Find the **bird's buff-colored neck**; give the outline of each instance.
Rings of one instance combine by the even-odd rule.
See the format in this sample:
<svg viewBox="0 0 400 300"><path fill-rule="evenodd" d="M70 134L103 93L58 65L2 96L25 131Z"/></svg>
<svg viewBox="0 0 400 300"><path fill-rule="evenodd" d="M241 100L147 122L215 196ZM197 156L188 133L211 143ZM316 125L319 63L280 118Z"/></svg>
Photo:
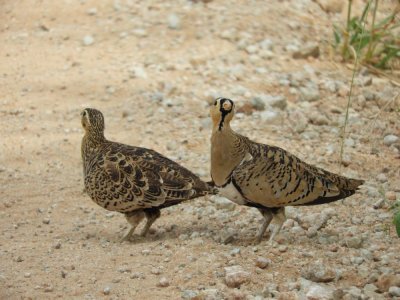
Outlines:
<svg viewBox="0 0 400 300"><path fill-rule="evenodd" d="M230 126L230 123L226 121L222 121L222 125L221 123L221 119L217 120L213 120L212 133L213 134L214 134L218 132L226 134L233 134L233 131Z"/></svg>

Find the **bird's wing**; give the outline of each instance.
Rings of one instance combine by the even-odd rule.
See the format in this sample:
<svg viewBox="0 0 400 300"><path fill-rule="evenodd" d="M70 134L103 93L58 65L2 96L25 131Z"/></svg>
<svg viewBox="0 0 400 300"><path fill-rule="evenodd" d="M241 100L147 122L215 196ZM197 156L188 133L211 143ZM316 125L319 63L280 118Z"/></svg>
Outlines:
<svg viewBox="0 0 400 300"><path fill-rule="evenodd" d="M92 166L93 172L92 176L87 176L87 182L91 196L100 205L107 209L121 212L125 212L139 208L154 207L163 207L175 204L175 203L204 195L210 192L211 188L191 172L183 167L153 150L116 143L112 143L103 150L95 161L97 166Z"/></svg>
<svg viewBox="0 0 400 300"><path fill-rule="evenodd" d="M290 205L306 205L326 203L344 198L354 193L355 189L346 189L344 185L342 187L337 183L348 180L352 180L309 165L299 159L293 155L280 148L261 144L254 144L251 148L251 158L245 161L235 169L232 175L232 180L242 194L249 202L266 207L278 207ZM355 185L349 183L348 186Z"/></svg>

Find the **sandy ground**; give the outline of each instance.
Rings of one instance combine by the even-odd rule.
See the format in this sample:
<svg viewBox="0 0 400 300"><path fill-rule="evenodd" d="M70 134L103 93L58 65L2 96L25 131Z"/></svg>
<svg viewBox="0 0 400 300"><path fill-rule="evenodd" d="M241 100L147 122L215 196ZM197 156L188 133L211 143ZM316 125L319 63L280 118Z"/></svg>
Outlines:
<svg viewBox="0 0 400 300"><path fill-rule="evenodd" d="M355 96L347 136L352 139L345 148L346 166L339 167L340 131L352 69L334 59L324 41L331 39L331 24L342 19L342 13L326 13L316 2L306 1L213 1L207 4L187 1L97 1L3 0L0 4L0 132L0 299L7 299L178 299L182 297L189 299L258 299L273 297L284 299L307 299L307 285L300 280L302 270L319 260L342 275L321 286L351 299L351 288L357 287L364 299L396 298L383 288L372 296L367 296L366 284L380 284L369 275L400 274L399 257L400 242L395 233L389 208L400 192L399 148L383 145L384 135L400 133L399 114L395 110L385 110L379 101L365 101L365 93L389 93L392 100L400 89L388 79L369 74L356 76ZM350 199L329 205L292 210L278 242L271 245L265 240L256 247L249 244L262 220L256 209L226 206L218 208L212 199L200 199L164 210L149 236L130 243L118 243L128 226L122 215L106 211L95 205L83 192L80 141L83 135L78 114L86 106L99 108L106 117L106 136L113 140L154 149L174 159L198 174L205 180L209 179L209 128L208 103L219 94L237 100L242 112L232 124L238 131L258 141L278 145L319 166L368 181L366 187ZM252 98L261 93L285 95L289 107L279 113L282 118L278 125L269 126L249 104ZM298 93L279 79L282 74L295 74L304 74L300 81L315 82L320 89L320 99L305 106L298 101ZM295 111L325 115L330 123L321 126L307 120L308 139L292 130ZM288 47L295 38L300 46L308 41L318 42L321 54L318 58L294 59ZM249 279L237 290L226 285L224 267L239 265L249 274ZM315 220L301 221L306 216L321 217L321 211L331 218L314 236L306 234ZM335 91L324 88L321 78L338 80L344 84ZM264 52L247 46L259 45L267 37L275 45ZM345 241L352 236L362 236L364 246L352 248ZM256 262L259 256L270 260L270 265L264 269L257 267ZM388 198L378 210L372 207L383 195ZM228 233L236 238L228 245L221 242ZM168 286L159 286L164 276ZM353 258L362 257L367 254L361 263ZM362 84L371 78L372 84Z"/></svg>

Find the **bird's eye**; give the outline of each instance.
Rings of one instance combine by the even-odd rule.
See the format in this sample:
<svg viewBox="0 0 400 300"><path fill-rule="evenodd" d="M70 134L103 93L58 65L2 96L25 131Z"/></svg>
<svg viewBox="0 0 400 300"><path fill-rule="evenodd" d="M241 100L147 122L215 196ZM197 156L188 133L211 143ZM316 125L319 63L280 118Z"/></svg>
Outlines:
<svg viewBox="0 0 400 300"><path fill-rule="evenodd" d="M86 116L86 111L83 111L82 116Z"/></svg>
<svg viewBox="0 0 400 300"><path fill-rule="evenodd" d="M215 107L218 103L218 101L215 101L214 104Z"/></svg>

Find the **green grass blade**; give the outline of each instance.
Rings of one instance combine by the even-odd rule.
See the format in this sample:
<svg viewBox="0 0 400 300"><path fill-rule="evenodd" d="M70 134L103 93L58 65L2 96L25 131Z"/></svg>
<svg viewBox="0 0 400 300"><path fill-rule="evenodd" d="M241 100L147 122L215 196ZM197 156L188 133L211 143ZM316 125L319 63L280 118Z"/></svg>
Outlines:
<svg viewBox="0 0 400 300"><path fill-rule="evenodd" d="M395 16L395 14L392 14L390 15L386 18L377 24L376 23L375 28L377 28L382 26L392 21L392 20Z"/></svg>
<svg viewBox="0 0 400 300"><path fill-rule="evenodd" d="M397 236L400 237L400 211L399 209L396 213L395 211L393 222L396 228Z"/></svg>
<svg viewBox="0 0 400 300"><path fill-rule="evenodd" d="M335 41L334 45L335 43L335 49L337 48L341 41L342 35L341 37L341 32L340 28L336 25L334 25L334 29L333 32Z"/></svg>
<svg viewBox="0 0 400 300"><path fill-rule="evenodd" d="M360 21L360 23L363 22L370 8L370 7L372 0L368 1L368 2L363 11Z"/></svg>
<svg viewBox="0 0 400 300"><path fill-rule="evenodd" d="M387 62L392 58L397 56L400 51L400 49L392 49L376 64L376 67L380 68L384 68ZM381 53L374 53L374 55L378 55Z"/></svg>

